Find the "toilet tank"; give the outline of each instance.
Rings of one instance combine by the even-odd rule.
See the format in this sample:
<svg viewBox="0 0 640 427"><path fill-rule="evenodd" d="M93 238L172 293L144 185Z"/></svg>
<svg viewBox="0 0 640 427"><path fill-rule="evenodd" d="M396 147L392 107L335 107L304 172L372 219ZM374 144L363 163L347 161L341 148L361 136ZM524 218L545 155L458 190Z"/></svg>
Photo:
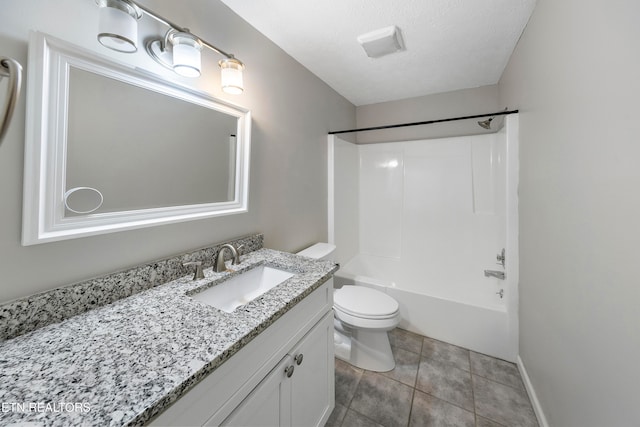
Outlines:
<svg viewBox="0 0 640 427"><path fill-rule="evenodd" d="M336 247L335 245L328 243L317 243L297 253L299 255L308 257L320 260L331 260Z"/></svg>

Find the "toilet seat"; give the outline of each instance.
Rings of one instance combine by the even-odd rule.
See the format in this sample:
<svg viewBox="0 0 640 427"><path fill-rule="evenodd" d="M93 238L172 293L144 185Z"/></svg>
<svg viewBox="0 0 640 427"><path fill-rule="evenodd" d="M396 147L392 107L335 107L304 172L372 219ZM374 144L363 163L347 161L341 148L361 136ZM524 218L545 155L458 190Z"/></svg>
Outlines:
<svg viewBox="0 0 640 427"><path fill-rule="evenodd" d="M346 324L358 328L384 330L389 330L394 328L399 322L399 307L396 300L382 292L369 288L358 286L346 285L334 292L334 305L335 317Z"/></svg>
<svg viewBox="0 0 640 427"><path fill-rule="evenodd" d="M369 319L387 319L394 316L398 313L399 306L396 300L384 293L377 290L361 286L346 285L334 292L334 307L347 314L357 317Z"/></svg>

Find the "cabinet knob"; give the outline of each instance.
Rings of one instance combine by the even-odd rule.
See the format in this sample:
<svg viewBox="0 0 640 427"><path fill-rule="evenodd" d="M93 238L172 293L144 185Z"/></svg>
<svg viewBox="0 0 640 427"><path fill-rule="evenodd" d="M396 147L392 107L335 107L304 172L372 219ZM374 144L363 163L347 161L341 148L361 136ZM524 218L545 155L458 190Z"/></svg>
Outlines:
<svg viewBox="0 0 640 427"><path fill-rule="evenodd" d="M301 365L303 361L303 354L301 353L294 357L294 359L297 365Z"/></svg>
<svg viewBox="0 0 640 427"><path fill-rule="evenodd" d="M290 378L293 374L295 369L293 365L291 365L286 368L285 367L285 371L287 378Z"/></svg>

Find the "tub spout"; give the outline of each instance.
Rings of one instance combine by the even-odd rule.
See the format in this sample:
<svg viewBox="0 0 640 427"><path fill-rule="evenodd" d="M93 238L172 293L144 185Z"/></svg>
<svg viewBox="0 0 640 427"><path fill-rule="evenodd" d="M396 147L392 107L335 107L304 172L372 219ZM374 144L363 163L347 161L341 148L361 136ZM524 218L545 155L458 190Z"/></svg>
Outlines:
<svg viewBox="0 0 640 427"><path fill-rule="evenodd" d="M493 277L497 278L501 280L505 280L505 273L501 271L489 270L484 270L484 276L487 277Z"/></svg>

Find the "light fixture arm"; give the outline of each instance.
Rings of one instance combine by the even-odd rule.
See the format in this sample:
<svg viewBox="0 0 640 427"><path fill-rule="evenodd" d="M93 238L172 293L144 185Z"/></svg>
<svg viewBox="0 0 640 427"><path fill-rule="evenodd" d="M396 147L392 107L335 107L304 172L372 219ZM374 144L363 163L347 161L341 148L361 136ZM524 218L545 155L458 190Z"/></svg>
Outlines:
<svg viewBox="0 0 640 427"><path fill-rule="evenodd" d="M182 27L163 17L157 14L151 10L134 0L127 0L133 4L137 7L143 12L154 19L168 26L177 31L192 34L199 40L202 45L219 54L229 59L235 59L234 55L226 52L223 50L206 41L190 32L189 29ZM165 38L165 44L167 38L169 33L168 32Z"/></svg>

